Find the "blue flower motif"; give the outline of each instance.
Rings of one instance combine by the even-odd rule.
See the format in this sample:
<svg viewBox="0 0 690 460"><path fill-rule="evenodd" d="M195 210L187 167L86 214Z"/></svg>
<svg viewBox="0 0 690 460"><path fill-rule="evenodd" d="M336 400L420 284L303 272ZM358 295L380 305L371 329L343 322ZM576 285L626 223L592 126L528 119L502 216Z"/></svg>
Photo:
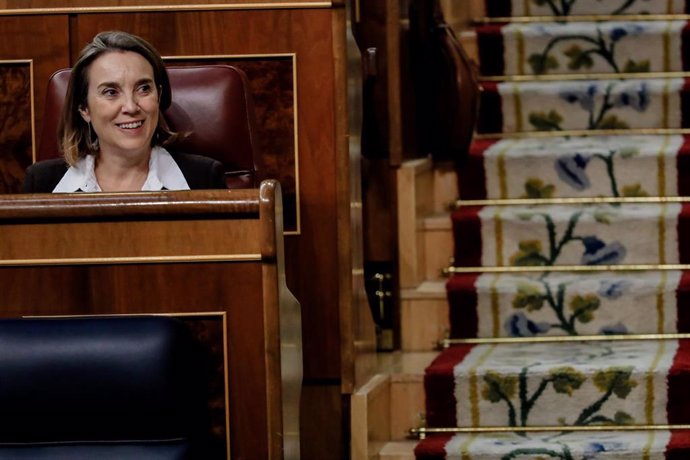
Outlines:
<svg viewBox="0 0 690 460"><path fill-rule="evenodd" d="M582 242L585 248L585 251L580 262L584 265L601 265L618 264L625 258L627 251L625 247L617 241L609 244L606 244L598 238L594 236L587 236L582 238Z"/></svg>
<svg viewBox="0 0 690 460"><path fill-rule="evenodd" d="M584 90L579 89L575 90L564 91L560 93L560 97L571 104L579 103L583 110L590 112L594 109L595 101L595 97L598 91L596 84L591 84Z"/></svg>
<svg viewBox="0 0 690 460"><path fill-rule="evenodd" d="M625 28L621 27L614 27L610 32L610 37L611 41L615 42L628 35L628 31Z"/></svg>
<svg viewBox="0 0 690 460"><path fill-rule="evenodd" d="M536 323L528 319L524 313L519 312L510 316L505 322L504 326L509 335L513 337L532 337L540 333L548 332L551 326L546 322Z"/></svg>
<svg viewBox="0 0 690 460"><path fill-rule="evenodd" d="M584 450L583 454L583 460L593 460L599 458L599 454L603 452L619 452L624 449L629 451L630 446L626 444L619 442L610 441L602 442L590 442Z"/></svg>
<svg viewBox="0 0 690 460"><path fill-rule="evenodd" d="M651 100L647 83L642 81L638 89L634 90L624 91L618 94L614 102L615 107L629 107L639 112L644 112L649 106Z"/></svg>
<svg viewBox="0 0 690 460"><path fill-rule="evenodd" d="M585 171L588 163L591 157L580 153L576 153L573 155L564 155L558 158L555 162L555 169L560 179L578 191L584 190L590 187L590 181Z"/></svg>
<svg viewBox="0 0 690 460"><path fill-rule="evenodd" d="M598 290L598 294L603 297L610 299L616 299L622 296L625 292L632 284L630 281L624 280L603 280L600 285L600 289Z"/></svg>
<svg viewBox="0 0 690 460"><path fill-rule="evenodd" d="M596 442L591 442L585 449L583 453L583 460L593 460L597 458L599 453L607 451L606 447L601 443Z"/></svg>
<svg viewBox="0 0 690 460"><path fill-rule="evenodd" d="M606 335L620 335L627 334L628 332L627 328L622 322L618 322L618 323L606 326L604 326L600 329L600 333Z"/></svg>

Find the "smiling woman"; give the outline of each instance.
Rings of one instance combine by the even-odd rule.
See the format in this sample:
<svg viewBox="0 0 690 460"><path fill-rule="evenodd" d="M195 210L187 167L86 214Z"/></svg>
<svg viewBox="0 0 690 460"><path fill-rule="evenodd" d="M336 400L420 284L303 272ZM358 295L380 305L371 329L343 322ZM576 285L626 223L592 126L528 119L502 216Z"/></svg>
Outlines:
<svg viewBox="0 0 690 460"><path fill-rule="evenodd" d="M178 153L173 156L164 147L178 140L179 134L171 131L161 113L171 104L171 91L168 75L159 53L142 38L120 31L99 33L82 51L79 59L72 70L58 133L63 158L40 162L28 168L23 190L28 193L52 192L56 193L109 191L176 190L226 188L221 163L206 157Z"/></svg>

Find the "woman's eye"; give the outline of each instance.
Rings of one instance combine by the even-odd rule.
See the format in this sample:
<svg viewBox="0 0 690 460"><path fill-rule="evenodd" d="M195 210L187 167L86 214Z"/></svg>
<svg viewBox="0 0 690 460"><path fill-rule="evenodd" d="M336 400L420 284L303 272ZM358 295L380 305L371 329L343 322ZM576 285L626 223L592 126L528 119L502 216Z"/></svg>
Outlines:
<svg viewBox="0 0 690 460"><path fill-rule="evenodd" d="M146 84L139 87L139 92L143 94L149 94L152 90L152 86L148 84Z"/></svg>
<svg viewBox="0 0 690 460"><path fill-rule="evenodd" d="M117 95L117 91L115 89L109 88L107 88L102 91L102 94L107 97L113 97Z"/></svg>

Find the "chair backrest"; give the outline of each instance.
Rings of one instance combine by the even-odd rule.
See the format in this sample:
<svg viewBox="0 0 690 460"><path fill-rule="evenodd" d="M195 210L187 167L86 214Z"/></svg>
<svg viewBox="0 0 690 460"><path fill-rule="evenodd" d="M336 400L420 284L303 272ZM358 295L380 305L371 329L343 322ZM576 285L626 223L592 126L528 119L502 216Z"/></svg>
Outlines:
<svg viewBox="0 0 690 460"><path fill-rule="evenodd" d="M230 188L256 187L262 178L257 167L260 158L253 141L255 118L253 103L246 76L240 69L225 65L206 65L202 66L167 66L172 90L172 104L164 114L172 130L191 133L180 142L167 148L172 151L199 154L219 160L226 166L226 180ZM58 157L57 129L61 115L71 70L63 69L55 72L49 79L45 103L42 133L36 156L37 161Z"/></svg>
<svg viewBox="0 0 690 460"><path fill-rule="evenodd" d="M0 320L0 458L27 459L69 458L73 460L126 458L171 460L215 457L207 452L209 427L207 414L205 356L203 349L185 324L171 317L120 317Z"/></svg>

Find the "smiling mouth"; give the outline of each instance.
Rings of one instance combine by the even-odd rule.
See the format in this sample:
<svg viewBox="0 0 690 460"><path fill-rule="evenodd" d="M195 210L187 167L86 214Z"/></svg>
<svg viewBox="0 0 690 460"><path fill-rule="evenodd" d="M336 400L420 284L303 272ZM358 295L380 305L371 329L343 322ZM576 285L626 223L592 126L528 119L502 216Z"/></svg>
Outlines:
<svg viewBox="0 0 690 460"><path fill-rule="evenodd" d="M137 122L122 123L116 125L120 128L127 129L135 129L140 127L143 125L143 121L135 121Z"/></svg>

